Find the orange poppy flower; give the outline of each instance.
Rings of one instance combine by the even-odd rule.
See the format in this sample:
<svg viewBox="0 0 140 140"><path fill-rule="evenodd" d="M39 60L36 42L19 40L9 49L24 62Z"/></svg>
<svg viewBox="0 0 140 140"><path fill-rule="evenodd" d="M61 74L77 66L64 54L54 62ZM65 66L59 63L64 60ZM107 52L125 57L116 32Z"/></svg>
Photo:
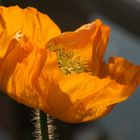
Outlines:
<svg viewBox="0 0 140 140"><path fill-rule="evenodd" d="M41 110L62 121L75 123L84 122L102 117L112 110L114 105L127 99L134 91L140 82L140 66L137 66L126 60L120 57L111 57L107 65L103 60L104 55L106 48L110 31L109 27L105 25L98 19L91 23L83 26L73 32L66 32L61 34L59 29L48 16L43 14L32 8L21 9L17 6L8 8L0 7L0 26L0 89L7 93L11 97L17 101L30 107Z"/></svg>

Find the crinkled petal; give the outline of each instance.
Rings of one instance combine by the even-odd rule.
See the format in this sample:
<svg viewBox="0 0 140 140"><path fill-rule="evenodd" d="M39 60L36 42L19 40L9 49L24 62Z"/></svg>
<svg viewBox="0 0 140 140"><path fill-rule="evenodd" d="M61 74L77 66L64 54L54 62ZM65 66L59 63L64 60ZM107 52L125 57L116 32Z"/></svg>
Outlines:
<svg viewBox="0 0 140 140"><path fill-rule="evenodd" d="M24 104L35 108L39 108L40 101L39 101L41 93L41 85L39 85L39 83L38 78L41 72L42 68L43 67L47 57L47 52L43 49L39 48L39 47L32 43L25 37L23 37L19 42L18 40L14 39L10 41L9 46L7 52L1 62L0 75L0 89L1 89L5 92L11 97L15 99L17 101Z"/></svg>
<svg viewBox="0 0 140 140"><path fill-rule="evenodd" d="M109 77L117 82L121 84L134 85L138 85L136 84L140 83L140 66L136 65L129 61L121 57L110 57L108 64L107 63L104 69L103 68L104 77L108 76Z"/></svg>
<svg viewBox="0 0 140 140"><path fill-rule="evenodd" d="M98 19L93 22L89 24L84 25L73 32L65 32L63 33L59 36L49 41L48 47L61 48L72 50L74 50L76 57L76 55L81 57L87 61L89 65L89 67L92 67L92 70L95 76L99 71L102 64L104 53L105 52L109 36L110 28L102 23L99 19Z"/></svg>
<svg viewBox="0 0 140 140"><path fill-rule="evenodd" d="M22 32L22 34L26 35L28 38L37 44L39 44L38 46L43 48L47 47L45 45L51 38L55 37L60 34L60 30L52 20L46 15L41 13L34 8L29 7L25 9L22 9L17 6L12 6L7 8L2 6L0 8L0 58L2 58L5 54L8 48L9 41L10 41L12 37L17 33L15 32Z"/></svg>
<svg viewBox="0 0 140 140"><path fill-rule="evenodd" d="M63 77L60 81L58 86L58 84L54 84L50 90L48 97L48 103L50 108L49 113L50 114L55 117L63 121L68 122L75 123L84 122L97 119L98 118L102 117L111 111L114 105L127 99L132 93L135 89L135 87L131 86L123 85L119 84L113 80L109 78L99 79L101 78L84 73L80 74L76 74L69 76Z"/></svg>
<svg viewBox="0 0 140 140"><path fill-rule="evenodd" d="M7 93L11 97L17 101L33 108L42 109L42 107L49 108L46 101L48 88L47 81L44 87L45 80L44 83L41 76L43 68L46 63L51 63L47 59L47 54L48 52L46 48L46 43L52 38L60 34L60 30L52 20L46 15L39 12L35 8L30 8L22 9L17 6L11 7L0 7L0 89ZM51 69L51 67L48 68Z"/></svg>

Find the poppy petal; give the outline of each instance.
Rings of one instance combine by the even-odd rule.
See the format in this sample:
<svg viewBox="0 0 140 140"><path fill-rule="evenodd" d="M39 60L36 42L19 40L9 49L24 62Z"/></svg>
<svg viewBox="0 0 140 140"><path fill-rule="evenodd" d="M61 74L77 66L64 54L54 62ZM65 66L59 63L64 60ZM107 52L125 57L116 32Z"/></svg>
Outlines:
<svg viewBox="0 0 140 140"><path fill-rule="evenodd" d="M135 87L131 86L122 85L117 83L109 78L107 78L101 79L95 76L90 75L86 73L82 73L80 74L76 74L64 77L60 80L59 79L59 84L54 84L52 89L51 87L50 90L48 99L49 107L50 107L49 114L50 114L61 120L68 122L78 123L79 122L84 122L97 119L105 115L111 111L114 105L127 99L132 93L135 89ZM58 102L55 101L57 100Z"/></svg>
<svg viewBox="0 0 140 140"><path fill-rule="evenodd" d="M106 73L104 76L108 76L112 79L116 81L121 84L132 85L138 85L136 84L140 83L140 66L135 65L131 62L121 57L110 57L108 64L106 66L106 70L105 69L102 71L106 71Z"/></svg>
<svg viewBox="0 0 140 140"><path fill-rule="evenodd" d="M76 31L72 32L65 32L63 33L59 36L49 41L48 46L53 47L51 46L58 48L63 48L67 50L67 49L74 50L74 52L75 56L79 56L86 60L90 67L92 67L92 72L96 75L99 71L101 63L102 64L104 53L105 52L109 36L109 34L110 30L108 26L104 25L98 18L96 21L89 24L84 25L77 29Z"/></svg>
<svg viewBox="0 0 140 140"><path fill-rule="evenodd" d="M0 45L1 43L0 52L0 58L3 57L6 52L8 48L7 49L10 40L16 33L20 31L21 33L25 35L31 40L37 44L39 44L39 47L45 48L46 47L45 44L52 38L60 34L61 33L59 28L56 25L47 15L41 13L34 8L29 7L25 9L22 9L17 6L5 7L1 6L0 9Z"/></svg>

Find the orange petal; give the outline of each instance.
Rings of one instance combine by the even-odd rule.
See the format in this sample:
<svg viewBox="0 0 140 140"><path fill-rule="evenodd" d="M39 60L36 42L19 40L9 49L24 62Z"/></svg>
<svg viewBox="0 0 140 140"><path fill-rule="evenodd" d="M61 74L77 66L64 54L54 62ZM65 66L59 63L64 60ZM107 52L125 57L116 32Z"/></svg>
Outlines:
<svg viewBox="0 0 140 140"><path fill-rule="evenodd" d="M89 24L84 25L78 29L74 32L66 32L57 37L53 39L49 42L48 46L52 46L66 49L74 50L75 54L76 55L82 57L86 60L87 60L90 66L92 67L94 75L95 74L97 74L100 68L101 63L102 64L104 53L105 52L109 36L109 32L110 30L108 26L102 24L102 23L98 18L96 21Z"/></svg>
<svg viewBox="0 0 140 140"><path fill-rule="evenodd" d="M39 48L37 45L30 42L26 36L23 36L20 40L16 40L16 39L11 40L7 52L1 62L0 77L0 89L7 93L7 94L18 102L33 108L43 110L44 112L48 112L49 108L48 101L48 94L49 88L51 85L52 78L56 80L54 81L59 81L60 77L61 79L61 74L58 69L57 62L57 58L55 53L51 52L46 49Z"/></svg>
<svg viewBox="0 0 140 140"><path fill-rule="evenodd" d="M7 8L2 6L0 8L0 58L3 57L6 52L7 51L9 42L11 39L15 34L15 33L20 31L25 35L31 40L37 44L39 44L39 47L45 48L45 44L52 38L55 37L60 34L60 30L52 20L46 15L41 13L34 8L29 7L25 9L22 9L17 6L12 6Z"/></svg>
<svg viewBox="0 0 140 140"><path fill-rule="evenodd" d="M121 57L111 57L109 60L108 64L106 65L106 69L102 70L107 73L104 73L104 76L108 76L112 79L121 84L132 85L138 85L136 84L140 83L140 66L135 65L131 62Z"/></svg>
<svg viewBox="0 0 140 140"><path fill-rule="evenodd" d="M9 96L13 98L17 101L29 106L36 108L38 108L39 104L40 95L40 86L38 83L38 78L45 62L47 57L47 52L34 44L32 44L26 37L22 37L24 38L19 41L15 39L11 40L8 48L7 52L1 62L0 77L0 89L1 89L6 92Z"/></svg>
<svg viewBox="0 0 140 140"><path fill-rule="evenodd" d="M33 108L39 109L45 106L45 109L48 108L47 102L46 101L48 88L45 84L45 91L42 82L42 78L40 78L41 73L47 59L47 55L46 44L50 39L61 33L59 29L48 16L37 11L36 9L32 8L20 9L18 6L8 7L9 8L0 7L0 89L7 93L11 97L17 101Z"/></svg>
<svg viewBox="0 0 140 140"><path fill-rule="evenodd" d="M117 83L109 78L100 79L100 78L84 73L80 74L75 74L61 79L58 85L57 84L53 84L48 95L48 99L49 109L48 113L57 118L63 121L68 122L76 123L90 121L90 120L94 120L101 117L105 115L111 111L114 105L127 99L134 90L135 88L136 87L123 85Z"/></svg>

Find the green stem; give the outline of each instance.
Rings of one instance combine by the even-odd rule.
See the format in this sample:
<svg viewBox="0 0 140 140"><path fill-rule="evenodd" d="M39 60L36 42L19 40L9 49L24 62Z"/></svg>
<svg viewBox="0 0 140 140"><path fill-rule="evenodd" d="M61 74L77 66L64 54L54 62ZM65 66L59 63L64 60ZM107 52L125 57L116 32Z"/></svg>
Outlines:
<svg viewBox="0 0 140 140"><path fill-rule="evenodd" d="M47 120L47 116L44 112L40 111L39 110L40 120L40 127L41 131L40 129L41 133L42 140L49 140L48 127Z"/></svg>

